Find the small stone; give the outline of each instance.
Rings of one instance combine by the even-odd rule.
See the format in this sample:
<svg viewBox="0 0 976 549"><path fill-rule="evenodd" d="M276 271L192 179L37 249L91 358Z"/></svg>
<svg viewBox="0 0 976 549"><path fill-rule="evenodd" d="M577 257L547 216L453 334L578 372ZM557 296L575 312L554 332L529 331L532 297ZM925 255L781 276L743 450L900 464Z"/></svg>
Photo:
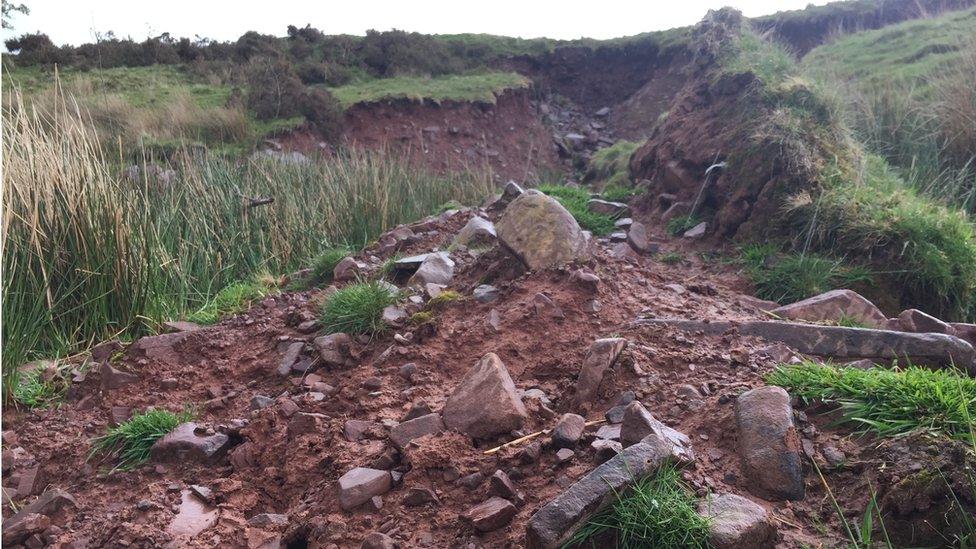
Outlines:
<svg viewBox="0 0 976 549"><path fill-rule="evenodd" d="M403 504L409 507L413 507L425 505L429 503L440 503L434 491L426 487L410 487L403 499Z"/></svg>
<svg viewBox="0 0 976 549"><path fill-rule="evenodd" d="M498 496L514 502L516 502L521 499L520 495L514 484L506 473L501 470L497 470L489 479L489 489L488 494L491 496Z"/></svg>
<svg viewBox="0 0 976 549"><path fill-rule="evenodd" d="M658 244L650 241L646 226L642 223L634 221L630 226L627 233L627 242L633 250L639 254L651 254L656 253L661 248Z"/></svg>
<svg viewBox="0 0 976 549"><path fill-rule="evenodd" d="M680 463L690 463L694 461L694 455L691 449L689 437L665 425L659 421L636 400L627 405L623 421L621 425L621 442L626 448L641 441L651 435L656 435L657 439L668 445L673 457Z"/></svg>
<svg viewBox="0 0 976 549"><path fill-rule="evenodd" d="M440 414L434 413L412 419L401 423L392 428L390 432L390 439L394 446L401 450L412 440L425 436L439 433L444 431L445 427L445 423L442 419Z"/></svg>
<svg viewBox="0 0 976 549"><path fill-rule="evenodd" d="M615 228L627 230L634 222L632 218L626 217L627 218L622 218L615 221L614 226Z"/></svg>
<svg viewBox="0 0 976 549"><path fill-rule="evenodd" d="M788 393L780 387L768 386L741 393L736 402L735 413L738 430L739 452L743 462L743 472L750 481L749 489L761 497L780 500L785 499L798 500L804 497L804 489L800 439L793 421L793 415Z"/></svg>
<svg viewBox="0 0 976 549"><path fill-rule="evenodd" d="M462 519L476 530L480 532L488 532L497 530L509 524L517 513L517 509L512 503L505 499L498 497L491 497L486 501L471 508L462 515Z"/></svg>
<svg viewBox="0 0 976 549"><path fill-rule="evenodd" d="M608 409L605 413L605 417L608 422L612 424L617 424L622 423L626 409L626 405L618 405Z"/></svg>
<svg viewBox="0 0 976 549"><path fill-rule="evenodd" d="M405 422L414 419L431 414L432 412L431 408L424 402L413 404L401 421Z"/></svg>
<svg viewBox="0 0 976 549"><path fill-rule="evenodd" d="M588 291L592 293L598 292L597 291L601 282L599 277L594 274L581 270L573 272L572 279L574 280L581 286Z"/></svg>
<svg viewBox="0 0 976 549"><path fill-rule="evenodd" d="M607 425L602 425L597 431L595 436L599 439L612 440L620 440L621 428L623 427L619 424L611 424Z"/></svg>
<svg viewBox="0 0 976 549"><path fill-rule="evenodd" d="M304 343L300 342L296 342L288 345L284 353L277 369L277 373L282 376L288 376L292 371L292 367L297 363L301 353L304 348Z"/></svg>
<svg viewBox="0 0 976 549"><path fill-rule="evenodd" d="M408 363L401 366L399 370L399 374L403 379L411 381L417 370L417 365L414 363Z"/></svg>
<svg viewBox="0 0 976 549"><path fill-rule="evenodd" d="M374 496L386 494L392 487L392 477L388 471L357 467L347 472L338 480L339 486L339 501L341 508L348 511L368 501Z"/></svg>
<svg viewBox="0 0 976 549"><path fill-rule="evenodd" d="M591 299L584 303L582 309L584 312L593 314L598 313L602 310L602 305L600 301L596 299Z"/></svg>
<svg viewBox="0 0 976 549"><path fill-rule="evenodd" d="M533 299L533 307L537 315L543 316L556 319L560 319L565 318L563 311L554 303L550 297L542 293L537 293Z"/></svg>
<svg viewBox="0 0 976 549"><path fill-rule="evenodd" d="M101 364L100 368L101 380L101 384L103 391L118 389L126 385L138 382L140 376L122 371L112 367L107 361Z"/></svg>
<svg viewBox="0 0 976 549"><path fill-rule="evenodd" d="M486 353L478 363L465 374L445 404L443 411L443 420L447 427L461 432L475 438L486 438L519 429L528 414L518 394L514 384L503 362L493 353ZM492 403L485 407L484 403Z"/></svg>
<svg viewBox="0 0 976 549"><path fill-rule="evenodd" d="M343 427L343 435L349 442L357 442L367 437L370 431L378 431L383 427L373 422L353 419L346 421Z"/></svg>
<svg viewBox="0 0 976 549"><path fill-rule="evenodd" d="M536 441L526 446L519 452L518 457L521 463L528 465L537 462L541 455L542 449L542 445Z"/></svg>
<svg viewBox="0 0 976 549"><path fill-rule="evenodd" d="M707 222L701 222L684 232L684 238L700 238L705 235L707 228Z"/></svg>
<svg viewBox="0 0 976 549"><path fill-rule="evenodd" d="M466 488L470 490L474 490L482 483L484 479L484 475L480 472L476 472L465 476L458 479L458 483Z"/></svg>
<svg viewBox="0 0 976 549"><path fill-rule="evenodd" d="M574 448L583 434L585 427L585 419L577 414L567 413L560 417L552 432L552 443L555 448Z"/></svg>
<svg viewBox="0 0 976 549"><path fill-rule="evenodd" d="M179 384L177 378L166 378L160 381L160 385L161 389L165 391L173 390L177 388Z"/></svg>
<svg viewBox="0 0 976 549"><path fill-rule="evenodd" d="M821 452L828 463L832 466L836 467L841 465L846 459L846 455L835 447L833 446L826 446L821 449Z"/></svg>
<svg viewBox="0 0 976 549"><path fill-rule="evenodd" d="M328 366L340 368L349 368L357 365L358 361L354 354L352 338L348 335L343 333L336 333L315 338L313 342L321 357L323 362Z"/></svg>
<svg viewBox="0 0 976 549"><path fill-rule="evenodd" d="M588 410L606 371L614 364L621 353L627 346L627 340L622 338L607 338L597 340L592 343L581 366L576 386L575 403L579 409Z"/></svg>
<svg viewBox="0 0 976 549"><path fill-rule="evenodd" d="M709 520L709 537L710 547L717 549L735 549L739 548L772 549L776 543L776 528L772 519L763 507L743 497L733 494L712 495L699 504L699 513Z"/></svg>
<svg viewBox="0 0 976 549"><path fill-rule="evenodd" d="M338 282L354 280L366 269L366 265L357 261L353 256L348 256L339 261L336 265L333 271L333 280Z"/></svg>
<svg viewBox="0 0 976 549"><path fill-rule="evenodd" d="M490 245L496 240L497 236L494 224L490 221L479 216L473 216L457 235L453 242L453 246L459 246L472 247L482 245Z"/></svg>
<svg viewBox="0 0 976 549"><path fill-rule="evenodd" d="M455 263L446 252L436 252L427 255L416 272L410 280L411 284L422 284L432 283L445 285L449 285L453 277Z"/></svg>
<svg viewBox="0 0 976 549"><path fill-rule="evenodd" d="M396 544L392 538L385 534L380 532L372 532L364 538L360 549L396 549Z"/></svg>
<svg viewBox="0 0 976 549"><path fill-rule="evenodd" d="M381 320L386 324L390 326L400 326L407 320L408 316L407 312L403 309L399 307L391 305L384 308L381 315Z"/></svg>
<svg viewBox="0 0 976 549"><path fill-rule="evenodd" d="M285 526L288 524L288 516L283 514L261 513L252 517L247 521L248 525L256 527Z"/></svg>
<svg viewBox="0 0 976 549"><path fill-rule="evenodd" d="M374 376L366 379L363 383L363 387L368 390L373 391L380 389L382 386L382 378Z"/></svg>
<svg viewBox="0 0 976 549"><path fill-rule="evenodd" d="M249 405L249 409L252 411L259 410L271 405L275 400L265 395L254 395L251 399Z"/></svg>
<svg viewBox="0 0 976 549"><path fill-rule="evenodd" d="M151 448L151 455L154 461L166 463L180 463L193 462L208 463L213 462L222 457L230 447L230 440L227 434L219 433L208 435L196 435L197 423L190 422L179 425L170 432L155 442Z"/></svg>
<svg viewBox="0 0 976 549"><path fill-rule="evenodd" d="M598 438L591 443L591 447L594 451L598 462L602 463L612 458L624 450L621 443L615 440L601 439Z"/></svg>
<svg viewBox="0 0 976 549"><path fill-rule="evenodd" d="M287 428L287 433L290 438L317 433L321 430L322 425L328 420L328 417L322 414L317 413L297 412L289 421Z"/></svg>
<svg viewBox="0 0 976 549"><path fill-rule="evenodd" d="M474 299L480 303L490 303L496 301L499 296L499 290L493 286L484 284L474 288L473 295Z"/></svg>
<svg viewBox="0 0 976 549"><path fill-rule="evenodd" d="M561 464L565 463L571 460L575 456L575 452L567 448L563 448L556 452L556 458L558 463Z"/></svg>

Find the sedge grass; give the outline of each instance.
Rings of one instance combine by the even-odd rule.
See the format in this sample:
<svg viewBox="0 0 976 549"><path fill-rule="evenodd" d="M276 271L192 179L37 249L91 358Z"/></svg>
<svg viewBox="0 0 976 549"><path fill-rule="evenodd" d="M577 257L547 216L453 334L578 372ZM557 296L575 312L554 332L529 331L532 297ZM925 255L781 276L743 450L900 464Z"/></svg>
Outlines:
<svg viewBox="0 0 976 549"><path fill-rule="evenodd" d="M322 309L321 319L326 333L345 333L353 335L365 334L372 335L383 332L387 327L382 319L382 313L384 308L395 303L397 298L388 285L378 281L369 281L352 284L341 288L326 299Z"/></svg>
<svg viewBox="0 0 976 549"><path fill-rule="evenodd" d="M135 415L128 420L112 428L105 434L93 440L90 456L100 453L115 460L116 464L114 470L128 470L148 460L153 444L180 424L192 420L193 414L188 410L176 413L158 409L150 409L143 413Z"/></svg>

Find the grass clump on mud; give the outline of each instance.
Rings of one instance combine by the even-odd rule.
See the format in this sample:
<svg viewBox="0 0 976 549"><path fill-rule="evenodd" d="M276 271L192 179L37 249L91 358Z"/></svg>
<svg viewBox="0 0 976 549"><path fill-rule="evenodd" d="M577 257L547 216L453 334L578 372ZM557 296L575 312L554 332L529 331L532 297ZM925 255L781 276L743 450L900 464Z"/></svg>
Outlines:
<svg viewBox="0 0 976 549"><path fill-rule="evenodd" d="M620 140L610 146L596 151L589 161L583 178L585 182L596 185L600 188L606 189L612 187L629 188L631 184L628 165L631 154L637 149L639 143L624 140Z"/></svg>
<svg viewBox="0 0 976 549"><path fill-rule="evenodd" d="M326 333L345 333L353 335L364 334L372 335L385 331L386 325L382 319L383 308L395 304L397 297L388 284L377 281L354 283L340 289L327 298L322 308L321 319Z"/></svg>
<svg viewBox="0 0 976 549"><path fill-rule="evenodd" d="M37 368L20 373L9 381L16 384L13 390L13 398L15 402L30 409L45 408L60 401L67 388L67 384L61 372L55 367L48 376L45 368Z"/></svg>
<svg viewBox="0 0 976 549"><path fill-rule="evenodd" d="M961 372L946 369L934 370L913 366L898 370L879 367L863 369L808 362L790 366L782 365L765 377L767 383L784 387L793 395L808 401L819 401L837 404L841 412L840 422L856 425L862 432L871 432L888 437L919 431L947 436L974 444L972 418L976 417L976 380Z"/></svg>
<svg viewBox="0 0 976 549"><path fill-rule="evenodd" d="M746 245L740 252L738 262L755 287L756 297L780 303L791 303L835 289L857 287L869 285L871 281L871 272L861 267L847 265L843 261L811 254L779 253L779 247L771 243Z"/></svg>
<svg viewBox="0 0 976 549"><path fill-rule="evenodd" d="M590 199L590 193L587 189L555 185L541 185L538 190L554 198L568 211L572 214L582 228L591 232L595 235L600 236L613 233L615 218L608 215L591 212L587 207L587 203Z"/></svg>
<svg viewBox="0 0 976 549"><path fill-rule="evenodd" d="M350 249L345 247L337 247L333 248L328 248L317 254L311 261L311 275L313 281L320 282L328 282L332 280L334 270L340 261L350 254Z"/></svg>
<svg viewBox="0 0 976 549"><path fill-rule="evenodd" d="M216 323L223 317L243 312L251 307L253 303L271 293L275 288L273 281L260 280L256 278L249 281L236 282L228 285L219 291L202 307L187 316L188 321L207 325Z"/></svg>
<svg viewBox="0 0 976 549"><path fill-rule="evenodd" d="M143 413L135 415L128 420L112 428L105 434L93 440L90 456L100 453L116 460L115 470L128 470L148 460L151 448L155 442L181 424L191 420L194 416L188 408L179 413L158 409L150 409Z"/></svg>
<svg viewBox="0 0 976 549"><path fill-rule="evenodd" d="M635 482L626 492L616 494L616 499L587 521L566 543L563 547L592 547L599 540L601 544L613 541L617 547L626 549L652 547L659 549L704 549L708 547L709 528L707 519L696 513L694 496L680 478L680 471L672 464L666 464L655 473Z"/></svg>

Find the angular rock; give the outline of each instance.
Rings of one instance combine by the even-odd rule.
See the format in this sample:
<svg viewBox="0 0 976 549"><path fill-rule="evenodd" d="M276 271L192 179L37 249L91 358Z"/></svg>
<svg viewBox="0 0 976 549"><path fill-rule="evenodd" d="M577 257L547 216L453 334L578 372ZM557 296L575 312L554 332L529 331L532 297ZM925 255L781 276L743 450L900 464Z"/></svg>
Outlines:
<svg viewBox="0 0 976 549"><path fill-rule="evenodd" d="M453 242L452 246L462 246L471 247L479 245L490 245L496 240L497 236L494 224L490 221L479 216L473 216L456 236Z"/></svg>
<svg viewBox="0 0 976 549"><path fill-rule="evenodd" d="M707 222L701 222L684 232L683 236L686 238L700 238L705 235L707 228Z"/></svg>
<svg viewBox="0 0 976 549"><path fill-rule="evenodd" d="M583 270L579 270L574 272L571 278L577 283L589 292L594 293L598 290L601 280L597 275Z"/></svg>
<svg viewBox="0 0 976 549"><path fill-rule="evenodd" d="M231 445L228 435L221 433L216 433L212 435L196 435L197 424L193 422L188 422L179 425L170 432L155 442L150 451L153 461L163 463L183 463L188 462L211 463L223 457Z"/></svg>
<svg viewBox="0 0 976 549"><path fill-rule="evenodd" d="M453 277L455 263L450 258L448 253L444 252L436 252L427 255L416 272L410 280L410 284L417 284L422 285L431 283L436 284L449 285Z"/></svg>
<svg viewBox="0 0 976 549"><path fill-rule="evenodd" d="M392 487L392 477L389 471L358 467L349 471L339 478L339 499L340 507L345 510L351 510L368 501L375 496L380 496L390 491Z"/></svg>
<svg viewBox="0 0 976 549"><path fill-rule="evenodd" d="M624 492L631 483L654 472L671 457L670 449L652 436L644 441L633 445L594 469L538 510L529 520L526 530L526 547L533 549L555 549L561 546L583 522L616 494Z"/></svg>
<svg viewBox="0 0 976 549"><path fill-rule="evenodd" d="M493 286L484 284L476 287L473 292L474 299L480 303L490 303L496 301L499 296L499 290Z"/></svg>
<svg viewBox="0 0 976 549"><path fill-rule="evenodd" d="M135 383L139 381L139 375L124 372L114 368L107 362L103 362L100 367L101 383L102 390L115 390L129 384Z"/></svg>
<svg viewBox="0 0 976 549"><path fill-rule="evenodd" d="M642 223L634 221L630 226L627 233L627 242L634 251L640 254L649 254L656 253L660 250L660 245L650 240L646 226Z"/></svg>
<svg viewBox="0 0 976 549"><path fill-rule="evenodd" d="M949 324L942 321L917 309L908 309L899 314L898 319L901 329L907 332L924 333L937 333L955 335L955 331Z"/></svg>
<svg viewBox="0 0 976 549"><path fill-rule="evenodd" d="M334 268L333 273L333 280L338 282L356 280L366 268L365 264L358 261L353 256L348 256L339 261Z"/></svg>
<svg viewBox="0 0 976 549"><path fill-rule="evenodd" d="M562 448L557 451L556 454L557 463L562 464L567 462L571 460L575 455L574 451L568 448Z"/></svg>
<svg viewBox="0 0 976 549"><path fill-rule="evenodd" d="M48 529L51 525L51 520L46 516L34 513L30 513L21 516L19 520L14 523L5 520L3 527L2 542L3 547L10 547L24 543L30 537L41 533Z"/></svg>
<svg viewBox="0 0 976 549"><path fill-rule="evenodd" d="M837 321L844 317L854 320L870 328L885 328L888 319L873 303L854 291L845 289L834 290L797 302L774 309L770 312L781 318L793 320L822 321Z"/></svg>
<svg viewBox="0 0 976 549"><path fill-rule="evenodd" d="M625 217L627 218L622 218L615 221L614 226L615 228L627 230L634 222L633 218Z"/></svg>
<svg viewBox="0 0 976 549"><path fill-rule="evenodd" d="M169 332L187 332L201 329L201 325L188 321L166 321L161 325Z"/></svg>
<svg viewBox="0 0 976 549"><path fill-rule="evenodd" d="M508 206L511 202L520 196L525 192L518 184L513 181L508 181L504 188L501 196L489 206L489 210L497 212L502 210Z"/></svg>
<svg viewBox="0 0 976 549"><path fill-rule="evenodd" d="M955 336L967 342L972 346L976 347L976 324L966 323L951 323L950 325L953 329Z"/></svg>
<svg viewBox="0 0 976 549"><path fill-rule="evenodd" d="M568 413L562 415L556 424L552 431L552 443L555 448L575 448L578 442L582 436L585 428L585 419L581 416L576 414Z"/></svg>
<svg viewBox="0 0 976 549"><path fill-rule="evenodd" d="M689 437L665 425L659 421L637 401L633 401L626 406L624 417L620 430L620 440L623 446L628 447L641 441L652 435L669 445L674 459L680 463L689 463L694 461L694 455L691 449Z"/></svg>
<svg viewBox="0 0 976 549"><path fill-rule="evenodd" d="M738 432L738 448L745 478L749 479L749 490L761 498L780 500L798 500L804 497L803 471L800 439L794 424L788 393L780 387L766 386L742 393L736 400L735 415Z"/></svg>
<svg viewBox="0 0 976 549"><path fill-rule="evenodd" d="M506 473L501 470L497 470L489 479L489 495L501 497L514 502L517 502L522 498L514 484Z"/></svg>
<svg viewBox="0 0 976 549"><path fill-rule="evenodd" d="M465 374L443 408L443 421L448 428L454 429L475 438L486 438L518 429L527 416L527 412L504 364L495 353L487 353L480 361Z"/></svg>
<svg viewBox="0 0 976 549"><path fill-rule="evenodd" d="M378 431L383 427L376 423L368 421L352 419L345 422L343 428L343 435L349 442L357 442L368 437L370 432Z"/></svg>
<svg viewBox="0 0 976 549"><path fill-rule="evenodd" d="M256 527L280 526L284 526L288 524L288 516L284 514L260 513L247 520L248 525Z"/></svg>
<svg viewBox="0 0 976 549"><path fill-rule="evenodd" d="M392 428L389 435L391 441L397 449L403 450L410 441L428 435L436 434L445 430L445 424L440 415L441 414L432 413L403 422Z"/></svg>
<svg viewBox="0 0 976 549"><path fill-rule="evenodd" d="M565 315L559 306L554 303L550 297L542 293L537 293L533 298L533 307L537 315L543 316L556 319L560 319L565 318Z"/></svg>
<svg viewBox="0 0 976 549"><path fill-rule="evenodd" d="M290 375L293 366L298 360L301 353L304 348L304 343L300 342L295 342L288 345L284 353L277 369L278 375L285 376Z"/></svg>
<svg viewBox="0 0 976 549"><path fill-rule="evenodd" d="M627 243L621 242L613 246L609 252L611 257L618 260L628 260L635 259L639 257L632 247Z"/></svg>
<svg viewBox="0 0 976 549"><path fill-rule="evenodd" d="M491 497L486 501L469 509L461 516L462 520L479 532L488 532L500 529L510 523L517 513L517 509L512 503L505 499L498 497Z"/></svg>
<svg viewBox="0 0 976 549"><path fill-rule="evenodd" d="M629 205L622 203L609 201L598 199L590 199L587 203L587 209L591 212L604 215L615 216L626 215L629 211Z"/></svg>
<svg viewBox="0 0 976 549"><path fill-rule="evenodd" d="M607 424L600 427L595 434L598 439L613 440L619 441L621 437L622 424Z"/></svg>
<svg viewBox="0 0 976 549"><path fill-rule="evenodd" d="M349 368L357 365L359 361L354 355L353 340L349 335L342 333L336 333L318 337L314 339L314 344L320 355L324 363L328 366L340 368Z"/></svg>
<svg viewBox="0 0 976 549"><path fill-rule="evenodd" d="M917 365L924 365L936 367L954 365L976 376L976 352L970 344L954 336L932 333L913 333L772 321L760 321L737 323L722 321L705 322L675 319L639 319L633 324L647 326L668 326L706 336L719 336L734 327L741 336L751 336L784 343L802 354L830 357L846 361L865 358L887 362L906 359Z"/></svg>
<svg viewBox="0 0 976 549"><path fill-rule="evenodd" d="M392 305L384 308L381 315L381 319L386 325L393 326L400 326L407 320L408 316L407 312L403 308Z"/></svg>
<svg viewBox="0 0 976 549"><path fill-rule="evenodd" d="M594 341L591 345L581 367L576 386L576 404L580 409L588 410L606 371L615 363L620 354L627 346L627 340L622 338L607 338Z"/></svg>
<svg viewBox="0 0 976 549"><path fill-rule="evenodd" d="M389 536L381 532L372 532L364 538L360 549L396 549L396 542Z"/></svg>
<svg viewBox="0 0 976 549"><path fill-rule="evenodd" d="M623 447L621 443L615 440L597 439L591 443L591 447L594 451L598 462L602 463L612 458L623 451Z"/></svg>
<svg viewBox="0 0 976 549"><path fill-rule="evenodd" d="M407 492L403 499L403 504L409 507L413 507L425 505L429 503L437 503L439 501L434 491L426 487L412 487Z"/></svg>
<svg viewBox="0 0 976 549"><path fill-rule="evenodd" d="M733 494L712 495L699 504L699 513L709 520L709 542L712 549L737 549L741 548L760 549L771 549L775 547L777 535L775 523L767 511L761 506L741 496Z"/></svg>
<svg viewBox="0 0 976 549"><path fill-rule="evenodd" d="M496 228L500 242L527 266L528 270L539 270L567 263L588 255L588 238L571 214L554 199L534 190L530 190L515 199L506 209Z"/></svg>
<svg viewBox="0 0 976 549"><path fill-rule="evenodd" d="M131 346L131 352L136 356L141 356L154 361L168 361L174 359L177 350L176 347L190 336L194 332L175 332L177 333L164 334L140 338Z"/></svg>

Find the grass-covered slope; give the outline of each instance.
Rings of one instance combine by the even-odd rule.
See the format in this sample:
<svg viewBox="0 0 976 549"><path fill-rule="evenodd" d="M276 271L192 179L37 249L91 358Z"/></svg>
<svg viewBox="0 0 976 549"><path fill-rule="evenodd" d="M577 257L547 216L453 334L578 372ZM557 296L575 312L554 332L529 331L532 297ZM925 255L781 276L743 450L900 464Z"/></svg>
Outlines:
<svg viewBox="0 0 976 549"><path fill-rule="evenodd" d="M876 296L891 309L912 306L952 319L971 317L976 278L976 241L971 220L963 212L946 207L916 192L882 159L866 153L848 129L836 103L816 85L803 79L788 53L761 39L735 14L725 11L704 22L695 33L700 68L677 98L670 115L631 159L631 178L653 180L652 192L672 192L696 207L692 214L705 218L719 235L778 241L784 249L832 256L867 268L872 274ZM723 161L725 166L705 185L705 169Z"/></svg>
<svg viewBox="0 0 976 549"><path fill-rule="evenodd" d="M434 102L449 101L463 101L489 103L494 103L497 95L509 89L519 89L529 86L529 80L519 74L508 72L488 72L484 73L442 76L429 78L423 77L401 77L370 80L330 89L343 106L395 99L407 99L416 101L429 100Z"/></svg>

